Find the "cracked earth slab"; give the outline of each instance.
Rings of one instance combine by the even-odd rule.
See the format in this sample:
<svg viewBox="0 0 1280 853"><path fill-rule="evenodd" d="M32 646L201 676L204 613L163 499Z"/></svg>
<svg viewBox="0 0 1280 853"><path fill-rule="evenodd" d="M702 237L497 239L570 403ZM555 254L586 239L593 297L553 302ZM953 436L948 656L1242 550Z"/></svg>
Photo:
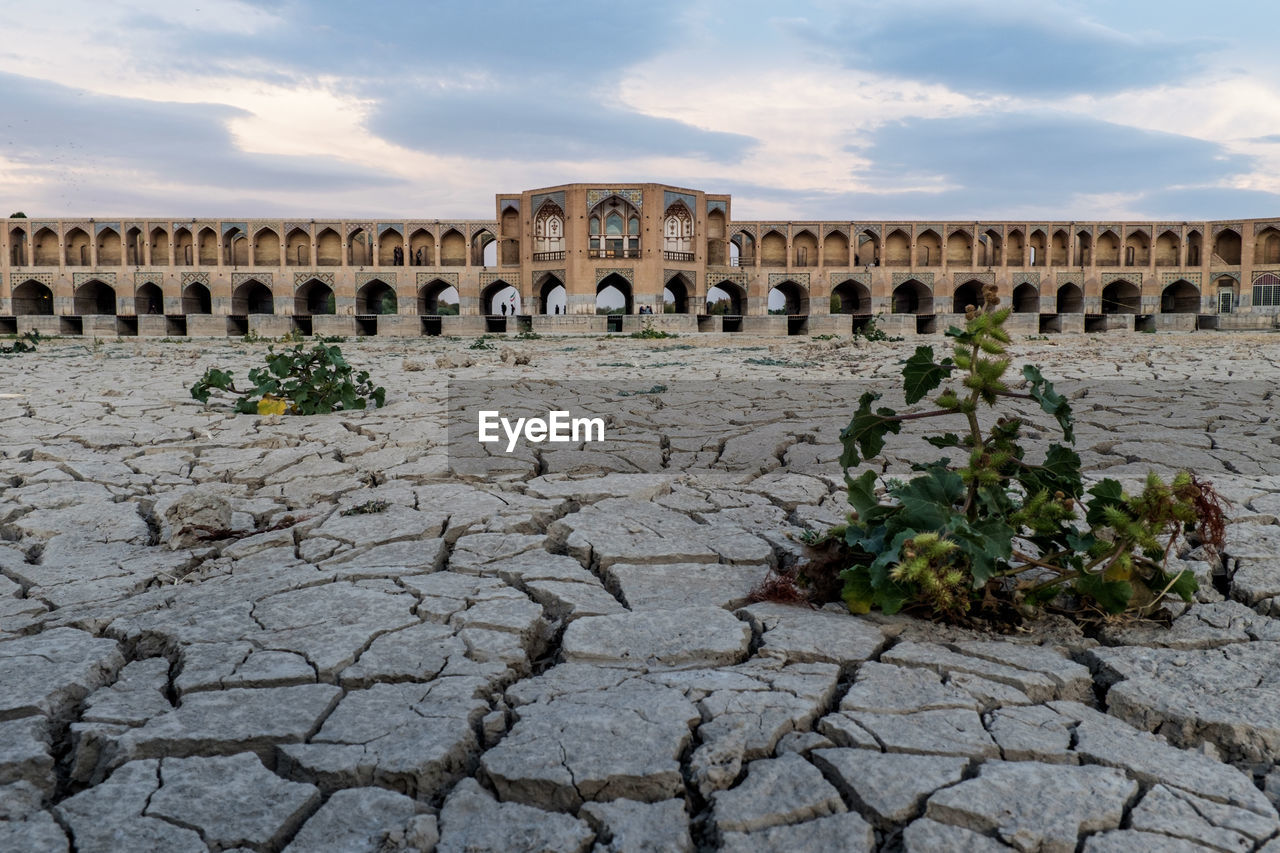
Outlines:
<svg viewBox="0 0 1280 853"><path fill-rule="evenodd" d="M1196 604L1174 614L1173 627L1116 626L1091 637L1049 622L1023 637L989 637L913 621L749 601L754 585L804 557L797 536L844 519L837 434L848 421L849 385L739 382L727 402L684 390L642 393L691 366L743 379L775 380L778 369L745 365L743 343L718 338L659 353L650 342L608 341L637 368L602 367L593 343L521 342L539 369L602 379L597 401L615 408L630 445L614 455L576 451L472 457L450 474L442 377L405 371L405 346L448 356L465 341L365 342L350 349L392 392L387 408L308 420L237 416L191 403L184 387L206 362L243 367L259 354L231 341L163 347L107 343L104 356L61 341L14 380L0 406L0 850L745 850L1276 850L1280 842L1280 692L1280 465L1267 395L1280 371L1280 348L1271 339L1130 337L1075 340L1068 360L1056 341L1016 346L1072 381L1110 373L1127 381L1070 386L1086 470L1138 483L1147 470L1195 462L1234 504L1223 559L1192 550L1176 558L1202 580ZM808 364L803 379L892 379L907 346L784 341L768 344L779 359ZM906 434L886 450L884 470L897 475L931 449ZM477 354L453 378L512 378L514 369ZM1177 399L1149 383L1179 380ZM1222 383L1223 370L1259 383Z"/></svg>

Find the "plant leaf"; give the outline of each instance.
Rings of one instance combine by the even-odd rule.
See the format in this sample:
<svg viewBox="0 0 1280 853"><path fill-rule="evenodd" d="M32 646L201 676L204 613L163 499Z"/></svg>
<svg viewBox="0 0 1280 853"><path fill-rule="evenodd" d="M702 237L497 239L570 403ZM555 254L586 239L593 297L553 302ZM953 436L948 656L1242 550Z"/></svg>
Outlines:
<svg viewBox="0 0 1280 853"><path fill-rule="evenodd" d="M929 346L919 346L911 357L906 360L902 370L905 401L908 405L914 404L938 387L950 376L952 364L950 359L945 359L941 364L935 363L933 347Z"/></svg>

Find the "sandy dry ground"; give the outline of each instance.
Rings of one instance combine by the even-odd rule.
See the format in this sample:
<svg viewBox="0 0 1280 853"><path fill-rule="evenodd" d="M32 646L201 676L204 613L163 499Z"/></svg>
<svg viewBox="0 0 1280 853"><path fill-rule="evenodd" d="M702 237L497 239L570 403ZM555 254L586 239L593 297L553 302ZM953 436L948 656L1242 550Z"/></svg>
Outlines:
<svg viewBox="0 0 1280 853"><path fill-rule="evenodd" d="M1023 638L989 637L914 622L748 602L754 584L804 558L795 536L839 521L845 511L836 439L861 388L890 384L915 344L946 345L942 336L898 343L702 336L664 340L580 337L492 340L493 349L472 349L474 338L345 341L346 357L388 389L386 408L310 418L238 416L191 400L186 389L209 366L245 371L260 362L266 343L57 340L0 367L0 850L988 850L1280 850L1280 524L1279 335L1198 334L1064 336L1015 342L1014 361L1038 363L1072 395L1086 471L1134 482L1150 470L1197 469L1234 502L1225 558L1190 550L1178 560L1203 578L1199 600L1168 629L1116 628L1088 637L1063 624ZM451 381L455 406L485 398L532 409L558 394L610 418L607 445L527 448L510 455L451 436L446 410ZM891 438L883 468L897 474L932 451L915 433Z"/></svg>

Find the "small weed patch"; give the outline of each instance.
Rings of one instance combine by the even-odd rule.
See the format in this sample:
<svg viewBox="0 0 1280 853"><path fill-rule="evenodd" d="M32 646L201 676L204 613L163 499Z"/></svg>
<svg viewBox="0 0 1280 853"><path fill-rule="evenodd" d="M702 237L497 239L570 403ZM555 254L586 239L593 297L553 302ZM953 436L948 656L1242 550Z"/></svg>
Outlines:
<svg viewBox="0 0 1280 853"><path fill-rule="evenodd" d="M231 372L211 368L189 389L193 398L207 404L213 389L239 395L235 403L236 412L261 415L282 414L312 415L342 410L365 409L370 401L378 408L385 403L385 389L371 384L367 370L356 372L346 361L337 345L318 344L309 352L301 345L276 353L273 346L268 348L266 367L249 370L248 379L252 387L243 391L235 387Z"/></svg>

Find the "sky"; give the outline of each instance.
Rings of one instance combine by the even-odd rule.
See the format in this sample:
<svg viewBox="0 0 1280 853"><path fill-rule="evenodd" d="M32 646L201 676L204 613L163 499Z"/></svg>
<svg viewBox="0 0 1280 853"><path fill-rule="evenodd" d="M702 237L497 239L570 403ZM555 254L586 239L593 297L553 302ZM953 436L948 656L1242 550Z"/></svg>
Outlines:
<svg viewBox="0 0 1280 853"><path fill-rule="evenodd" d="M631 4L545 0L333 2L326 0L147 0L0 2L0 205L38 217L340 217L493 218L495 194L572 182L667 183L733 195L734 219L1214 219L1280 217L1280 56L1272 47L1280 5L1242 0L1199 2L824 0L655 0Z"/></svg>

